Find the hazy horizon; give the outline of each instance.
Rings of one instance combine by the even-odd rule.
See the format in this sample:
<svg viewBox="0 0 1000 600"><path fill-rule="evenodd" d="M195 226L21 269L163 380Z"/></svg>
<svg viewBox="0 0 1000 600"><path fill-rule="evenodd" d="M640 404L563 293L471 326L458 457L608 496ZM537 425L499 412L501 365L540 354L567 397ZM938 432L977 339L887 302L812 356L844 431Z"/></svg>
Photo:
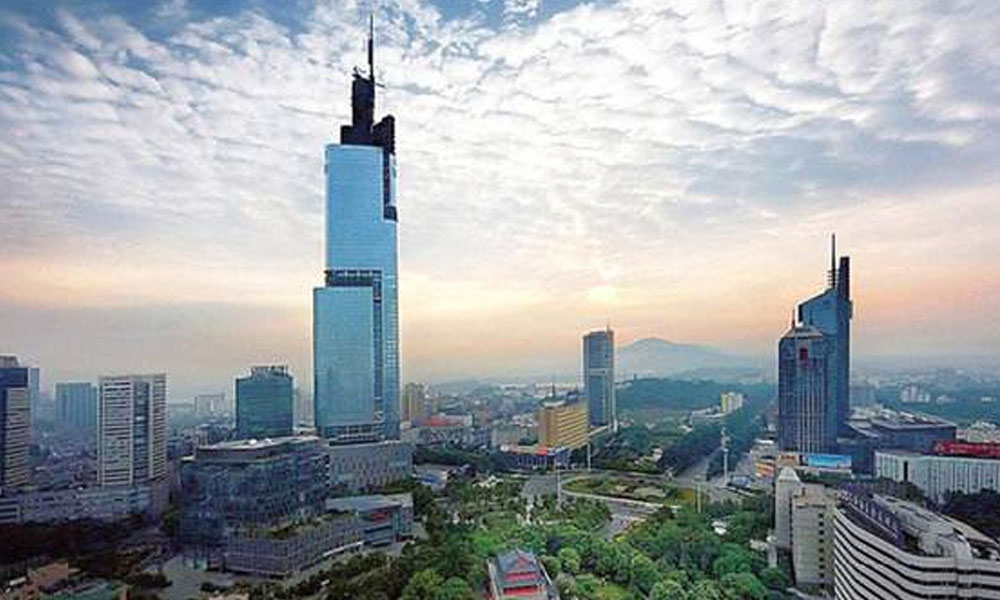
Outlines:
<svg viewBox="0 0 1000 600"><path fill-rule="evenodd" d="M995 365L1000 338L1000 45L1000 12L987 4L851 2L770 7L762 2L678 3L668 9L653 1L496 0L465 3L394 0L381 3L376 18L376 57L382 82L376 112L395 114L398 130L401 354L404 380L440 381L579 370L581 334L611 324L621 345L646 337L709 345L738 355L771 358L796 303L822 291L829 262L829 234L837 232L840 252L852 257L854 364L883 360L942 366ZM0 218L4 252L0 258L0 352L42 367L44 385L106 373L166 371L172 395L226 389L253 364L289 363L299 385L311 389L311 288L322 284L323 148L348 118L350 68L361 62L366 11L350 0L272 6L248 0L220 4L174 0L143 6L116 0L98 4L13 2L0 9Z"/></svg>

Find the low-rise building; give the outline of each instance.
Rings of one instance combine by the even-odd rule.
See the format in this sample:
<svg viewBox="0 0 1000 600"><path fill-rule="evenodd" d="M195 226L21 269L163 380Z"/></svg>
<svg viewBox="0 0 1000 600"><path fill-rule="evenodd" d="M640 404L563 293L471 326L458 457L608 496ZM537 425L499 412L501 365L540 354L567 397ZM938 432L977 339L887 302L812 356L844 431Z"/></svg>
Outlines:
<svg viewBox="0 0 1000 600"><path fill-rule="evenodd" d="M326 512L351 514L355 517L360 526L362 540L365 545L372 546L386 545L398 540L411 537L413 526L413 511L412 496L408 493L403 494L358 496L327 499Z"/></svg>
<svg viewBox="0 0 1000 600"><path fill-rule="evenodd" d="M876 451L875 467L876 475L899 482L909 482L917 487L929 498L939 504L944 502L948 493L959 492L968 494L977 493L984 489L1000 491L1000 444L978 444L955 442L945 442L935 445L935 454L921 454L900 450Z"/></svg>
<svg viewBox="0 0 1000 600"><path fill-rule="evenodd" d="M333 498L336 494L382 486L408 476L412 466L409 446L398 441L337 447L316 436L297 436L273 439L232 441L198 448L195 456L185 459L182 466L180 537L186 553L211 568L283 578L334 554L363 546L387 543L410 536L412 529L412 500L408 494L394 496Z"/></svg>
<svg viewBox="0 0 1000 600"><path fill-rule="evenodd" d="M212 566L223 570L272 577L287 577L332 556L364 547L383 546L412 537L413 519L412 498L410 494L359 496L327 499L324 511L307 518L300 517L280 526L264 527L245 527L228 536L213 555Z"/></svg>
<svg viewBox="0 0 1000 600"><path fill-rule="evenodd" d="M409 478L412 472L412 464L413 446L407 442L389 440L378 442L344 445L328 445L326 452L329 457L329 481L338 493L354 493L382 488L390 484Z"/></svg>
<svg viewBox="0 0 1000 600"><path fill-rule="evenodd" d="M564 447L552 448L535 445L519 445L515 446L502 446L498 456L512 469L538 470L565 469L569 467L571 454L569 449Z"/></svg>
<svg viewBox="0 0 1000 600"><path fill-rule="evenodd" d="M516 549L487 560L489 580L488 597L492 600L559 600L559 595L544 567L534 554L520 549Z"/></svg>
<svg viewBox="0 0 1000 600"><path fill-rule="evenodd" d="M0 586L0 600L127 600L129 587L121 583L114 583L81 575L78 569L70 567L67 562L54 562L35 568L28 569L26 575L8 581Z"/></svg>
<svg viewBox="0 0 1000 600"><path fill-rule="evenodd" d="M846 490L841 496L834 511L835 548L834 555L834 587L836 599L865 600L873 598L888 600L907 600L921 598L1000 598L1000 544L967 525L897 498Z"/></svg>
<svg viewBox="0 0 1000 600"><path fill-rule="evenodd" d="M875 452L879 450L905 450L918 453L930 452L936 442L956 440L957 426L953 423L933 416L880 409L854 411L849 427L850 436L838 438L839 453L851 455L853 471L874 475L874 462Z"/></svg>
<svg viewBox="0 0 1000 600"><path fill-rule="evenodd" d="M1000 427L993 423L985 421L978 421L958 432L958 437L963 441L974 443L1000 443Z"/></svg>
<svg viewBox="0 0 1000 600"><path fill-rule="evenodd" d="M226 537L219 547L205 553L210 567L233 572L280 578L289 576L331 556L363 547L363 528L357 518L348 514L323 514L312 518L301 520L281 526L241 529Z"/></svg>
<svg viewBox="0 0 1000 600"><path fill-rule="evenodd" d="M134 516L139 516L152 520L158 519L166 509L169 491L168 481L162 480L129 486L109 487L92 486L66 489L25 491L0 497L0 524L47 523L67 522L81 520L93 520L111 522L122 520Z"/></svg>

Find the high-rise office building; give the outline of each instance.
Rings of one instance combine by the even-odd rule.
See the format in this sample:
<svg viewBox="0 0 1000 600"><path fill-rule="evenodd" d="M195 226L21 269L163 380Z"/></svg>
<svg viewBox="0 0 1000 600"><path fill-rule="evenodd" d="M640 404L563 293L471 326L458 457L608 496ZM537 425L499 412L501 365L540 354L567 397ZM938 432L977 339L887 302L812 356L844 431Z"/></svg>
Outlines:
<svg viewBox="0 0 1000 600"><path fill-rule="evenodd" d="M394 119L390 115L374 123L375 88L372 35L368 39L369 73L355 71L352 84L352 123L341 127L340 143L325 146L326 210L325 286L313 289L314 394L315 418L318 434L336 441L347 442L399 438L399 359L397 289L397 224Z"/></svg>
<svg viewBox="0 0 1000 600"><path fill-rule="evenodd" d="M249 377L236 378L236 433L239 438L272 438L289 436L293 434L294 418L294 404L293 379L286 366L254 366Z"/></svg>
<svg viewBox="0 0 1000 600"><path fill-rule="evenodd" d="M549 448L565 447L573 450L585 446L589 440L588 405L582 399L575 401L571 399L559 400L552 399L546 401L539 407L537 415L538 423L538 445Z"/></svg>
<svg viewBox="0 0 1000 600"><path fill-rule="evenodd" d="M29 369L20 366L16 358L9 356L0 356L0 495L27 485L30 477L28 461L31 422Z"/></svg>
<svg viewBox="0 0 1000 600"><path fill-rule="evenodd" d="M28 366L28 390L31 418L34 427L42 423L52 423L54 419L55 406L52 397L41 392L40 369L37 367L32 367Z"/></svg>
<svg viewBox="0 0 1000 600"><path fill-rule="evenodd" d="M814 327L829 338L831 365L829 388L830 397L834 404L834 411L830 417L834 419L837 433L841 435L850 433L847 426L850 415L850 322L853 315L853 306L850 295L850 257L839 257L839 266L836 252L835 237L831 241L831 263L828 275L828 287L824 292L798 305L798 320L805 325Z"/></svg>
<svg viewBox="0 0 1000 600"><path fill-rule="evenodd" d="M427 420L430 415L426 386L424 384L411 382L406 384L403 389L401 408L401 420L405 422L416 423L421 423Z"/></svg>
<svg viewBox="0 0 1000 600"><path fill-rule="evenodd" d="M166 395L166 374L150 374L144 375L105 376L99 378L98 443L98 481L102 486L135 485L161 479L166 472L167 450Z"/></svg>
<svg viewBox="0 0 1000 600"><path fill-rule="evenodd" d="M778 396L779 430L779 450L807 453L830 453L836 450L836 406L831 394L830 380L833 368L832 352L833 340L812 326L794 324L779 342L779 383Z"/></svg>
<svg viewBox="0 0 1000 600"><path fill-rule="evenodd" d="M98 390L91 382L73 382L69 383L56 383L55 425L63 429L72 429L93 432L97 425L98 401Z"/></svg>
<svg viewBox="0 0 1000 600"><path fill-rule="evenodd" d="M617 414L615 393L614 354L614 333L609 327L604 330L594 331L585 335L583 339L583 363L585 394L588 404L590 424L594 426L608 425L612 430L617 430Z"/></svg>

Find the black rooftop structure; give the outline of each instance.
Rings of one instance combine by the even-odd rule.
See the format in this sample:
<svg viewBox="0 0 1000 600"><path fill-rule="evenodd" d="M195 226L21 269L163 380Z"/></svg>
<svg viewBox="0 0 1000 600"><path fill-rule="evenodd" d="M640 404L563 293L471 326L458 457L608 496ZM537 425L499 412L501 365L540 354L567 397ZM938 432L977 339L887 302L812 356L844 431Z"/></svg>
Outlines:
<svg viewBox="0 0 1000 600"><path fill-rule="evenodd" d="M373 17L370 17L367 45L368 61L368 75L364 75L358 68L354 69L353 75L351 101L352 105L352 124L341 126L341 144L376 146L384 149L391 154L395 154L394 118L391 114L386 116L380 121L374 124L375 92L376 85L374 62Z"/></svg>

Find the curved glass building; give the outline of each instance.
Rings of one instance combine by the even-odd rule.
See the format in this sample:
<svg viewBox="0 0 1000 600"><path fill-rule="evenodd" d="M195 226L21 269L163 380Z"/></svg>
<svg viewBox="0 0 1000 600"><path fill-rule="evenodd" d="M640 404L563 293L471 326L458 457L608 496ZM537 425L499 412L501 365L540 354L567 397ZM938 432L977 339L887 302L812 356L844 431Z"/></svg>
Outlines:
<svg viewBox="0 0 1000 600"><path fill-rule="evenodd" d="M325 285L314 289L314 397L316 426L320 435L344 443L398 438L399 427L399 366L397 268L397 226L394 121L392 115L374 123L375 87L372 40L369 36L369 73L365 75L355 69L352 85L352 124L342 126L340 144L329 144L325 150L326 211Z"/></svg>

